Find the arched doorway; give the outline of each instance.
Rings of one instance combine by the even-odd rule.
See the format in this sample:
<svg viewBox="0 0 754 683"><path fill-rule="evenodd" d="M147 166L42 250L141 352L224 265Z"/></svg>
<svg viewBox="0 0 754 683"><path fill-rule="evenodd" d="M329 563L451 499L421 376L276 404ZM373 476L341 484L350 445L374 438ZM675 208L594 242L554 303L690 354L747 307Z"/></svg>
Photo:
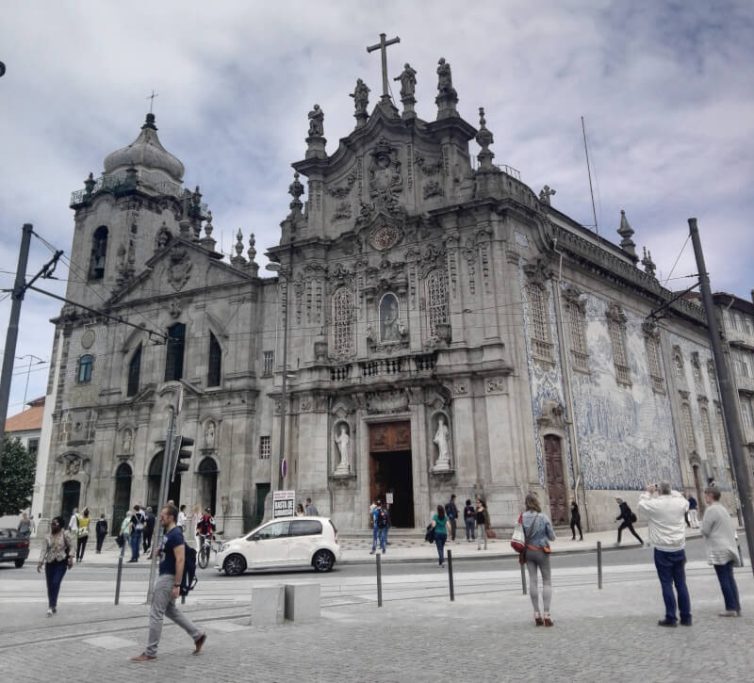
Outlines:
<svg viewBox="0 0 754 683"><path fill-rule="evenodd" d="M555 435L545 435L544 440L545 468L546 484L552 521L554 525L564 525L568 523L567 489L564 473L562 449L562 439Z"/></svg>
<svg viewBox="0 0 754 683"><path fill-rule="evenodd" d="M79 507L81 487L81 482L74 480L69 480L62 483L62 493L61 514L67 526L74 509Z"/></svg>
<svg viewBox="0 0 754 683"><path fill-rule="evenodd" d="M152 460L149 468L148 477L148 488L146 505L151 506L156 515L161 507L159 499L160 484L163 464L164 451L160 451ZM168 482L168 491L166 500L173 500L176 505L180 506L180 498L181 478L178 474L173 482Z"/></svg>
<svg viewBox="0 0 754 683"><path fill-rule="evenodd" d="M121 463L118 467L115 474L115 486L113 504L112 522L110 531L112 535L117 535L120 530L120 526L130 507L132 476L132 469L127 463Z"/></svg>
<svg viewBox="0 0 754 683"><path fill-rule="evenodd" d="M218 514L216 503L217 481L219 471L216 463L214 459L210 457L205 457L200 463L198 469L198 491L199 501L203 507L210 507L214 515Z"/></svg>

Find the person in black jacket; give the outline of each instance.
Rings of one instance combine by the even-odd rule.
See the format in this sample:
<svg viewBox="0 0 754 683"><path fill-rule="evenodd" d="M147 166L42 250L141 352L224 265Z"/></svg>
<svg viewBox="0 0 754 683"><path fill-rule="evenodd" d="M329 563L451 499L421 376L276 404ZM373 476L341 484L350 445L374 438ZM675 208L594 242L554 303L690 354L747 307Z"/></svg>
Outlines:
<svg viewBox="0 0 754 683"><path fill-rule="evenodd" d="M583 541L583 535L582 530L580 524L580 514L579 507L574 499L571 504L570 515L570 526L572 533L572 540L576 540L576 529L578 529L580 539L578 540Z"/></svg>
<svg viewBox="0 0 754 683"><path fill-rule="evenodd" d="M637 517L631 510L627 503L620 498L616 498L621 513L616 517L616 521L621 520L622 521L618 529L618 539L616 545L620 545L622 532L624 529L628 529L633 536L638 540L642 547L644 543L642 539L634 529L633 524L637 521Z"/></svg>
<svg viewBox="0 0 754 683"><path fill-rule="evenodd" d="M108 524L103 512L100 518L96 523L95 527L96 537L96 554L100 554L102 549L103 544L108 530Z"/></svg>

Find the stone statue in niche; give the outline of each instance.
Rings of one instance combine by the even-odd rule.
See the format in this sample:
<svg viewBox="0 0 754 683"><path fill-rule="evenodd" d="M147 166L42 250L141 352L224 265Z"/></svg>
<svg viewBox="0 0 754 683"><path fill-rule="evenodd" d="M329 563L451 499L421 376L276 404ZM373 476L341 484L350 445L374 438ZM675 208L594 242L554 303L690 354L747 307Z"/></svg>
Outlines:
<svg viewBox="0 0 754 683"><path fill-rule="evenodd" d="M122 453L132 453L132 445L133 435L131 429L124 429L122 437Z"/></svg>
<svg viewBox="0 0 754 683"><path fill-rule="evenodd" d="M446 423L444 415L440 414L437 419L437 428L433 437L433 441L437 447L438 452L438 456L434 466L434 471L448 471L450 467L449 438L449 429Z"/></svg>
<svg viewBox="0 0 754 683"><path fill-rule="evenodd" d="M350 457L350 437L348 431L348 425L342 421L339 425L339 431L335 438L336 443L339 455L339 462L335 470L336 475L350 474L351 470Z"/></svg>
<svg viewBox="0 0 754 683"><path fill-rule="evenodd" d="M397 298L392 294L386 294L383 298L380 304L380 337L382 342L395 342L400 341L399 318L399 308Z"/></svg>
<svg viewBox="0 0 754 683"><path fill-rule="evenodd" d="M213 421L209 421L206 425L205 429L204 438L204 444L205 448L214 448L215 444L215 425Z"/></svg>

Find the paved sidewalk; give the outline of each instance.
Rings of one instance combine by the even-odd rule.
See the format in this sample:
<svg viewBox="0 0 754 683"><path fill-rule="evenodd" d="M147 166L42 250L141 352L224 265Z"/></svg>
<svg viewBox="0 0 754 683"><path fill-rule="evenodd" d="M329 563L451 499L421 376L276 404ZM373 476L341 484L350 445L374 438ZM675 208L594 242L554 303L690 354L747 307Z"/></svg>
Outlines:
<svg viewBox="0 0 754 683"><path fill-rule="evenodd" d="M210 636L201 656L192 657L192 643L180 629L167 622L157 661L141 664L130 663L127 658L142 651L147 630L147 606L65 605L59 614L49 620L38 610L19 610L17 606L0 605L0 648L4 679L16 683L37 683L42 680L121 683L186 680L234 682L423 682L449 679L468 681L612 681L700 680L723 669L726 677L748 679L754 666L751 637L754 620L754 584L749 567L737 572L745 616L736 620L716 617L723 604L714 571L701 568L689 574L694 618L693 628L662 629L655 625L663 610L658 581L651 571L606 585L603 591L582 583L573 586L573 573L557 568L557 558L553 558L553 628L534 627L529 599L515 584L490 576L482 590L458 593L454 603L447 596L392 599L389 592L381 609L373 600L324 606L321 619L313 624L261 627L249 625L249 605L215 605L192 601L184 609Z"/></svg>
<svg viewBox="0 0 754 683"><path fill-rule="evenodd" d="M383 562L425 561L437 557L434 544L430 545L414 535L397 530L389 536L390 544L382 559ZM455 543L448 543L446 547L451 550L455 557L466 559L497 557L512 557L516 553L511 549L509 538L488 539L487 550L477 550L476 542L468 542L459 534ZM615 547L616 533L615 529L584 534L584 541L572 541L569 533L566 537L561 536L552 546L554 553L594 552L599 541L604 549L611 549ZM342 550L342 564L373 563L375 559L370 554L372 539L370 530L366 530L359 536L351 534L339 536ZM84 560L84 564L117 566L119 550L113 538L108 537L100 555L96 554L93 544L87 546ZM41 540L33 539L29 562L37 562ZM638 547L638 542L629 534L624 534L621 548ZM135 565L128 562L131 550L127 548L124 557L124 570ZM700 536L700 529L687 529L687 539ZM648 537L646 527L636 527L640 536L646 541ZM138 565L145 566L149 561L143 554L139 560Z"/></svg>

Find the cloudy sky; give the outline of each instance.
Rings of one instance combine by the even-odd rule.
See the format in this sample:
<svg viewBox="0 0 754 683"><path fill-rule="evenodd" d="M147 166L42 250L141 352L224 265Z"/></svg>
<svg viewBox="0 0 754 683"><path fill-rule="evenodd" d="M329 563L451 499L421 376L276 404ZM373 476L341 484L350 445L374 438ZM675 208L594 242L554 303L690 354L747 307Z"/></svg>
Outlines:
<svg viewBox="0 0 754 683"><path fill-rule="evenodd" d="M256 233L259 256L279 238L279 222L287 213L291 163L304 157L308 112L316 101L324 111L328 153L354 128L352 89L359 76L372 88L372 105L381 91L379 55L365 50L383 32L402 41L388 50L389 76L398 76L405 61L418 70L417 113L424 119L435 118L436 62L442 56L451 64L461 115L477 126L479 105L486 107L488 128L495 134L495 163L513 166L536 192L546 183L557 190L552 204L579 222L594 226L580 120L586 121L600 235L616 241L621 208L626 210L638 246L647 246L669 286L684 289L692 280L675 278L696 273L686 219L697 216L713 288L748 297L753 284L754 216L754 4L749 0L686 1L640 0L421 2L294 1L142 2L0 1L0 59L8 69L0 85L0 289L12 287L22 223L29 222L46 242L69 253L74 222L68 199L91 171L99 176L105 156L136 138L155 89L154 108L162 144L185 163L187 186L199 185L214 215L215 236L229 253L236 229ZM9 415L20 411L24 401L45 393L48 366L31 357L49 361L53 328L47 321L59 311L60 303L31 291L24 302ZM34 274L52 254L42 241L33 239L28 271ZM62 266L44 286L63 294L67 269ZM0 330L6 330L11 301L0 293Z"/></svg>

